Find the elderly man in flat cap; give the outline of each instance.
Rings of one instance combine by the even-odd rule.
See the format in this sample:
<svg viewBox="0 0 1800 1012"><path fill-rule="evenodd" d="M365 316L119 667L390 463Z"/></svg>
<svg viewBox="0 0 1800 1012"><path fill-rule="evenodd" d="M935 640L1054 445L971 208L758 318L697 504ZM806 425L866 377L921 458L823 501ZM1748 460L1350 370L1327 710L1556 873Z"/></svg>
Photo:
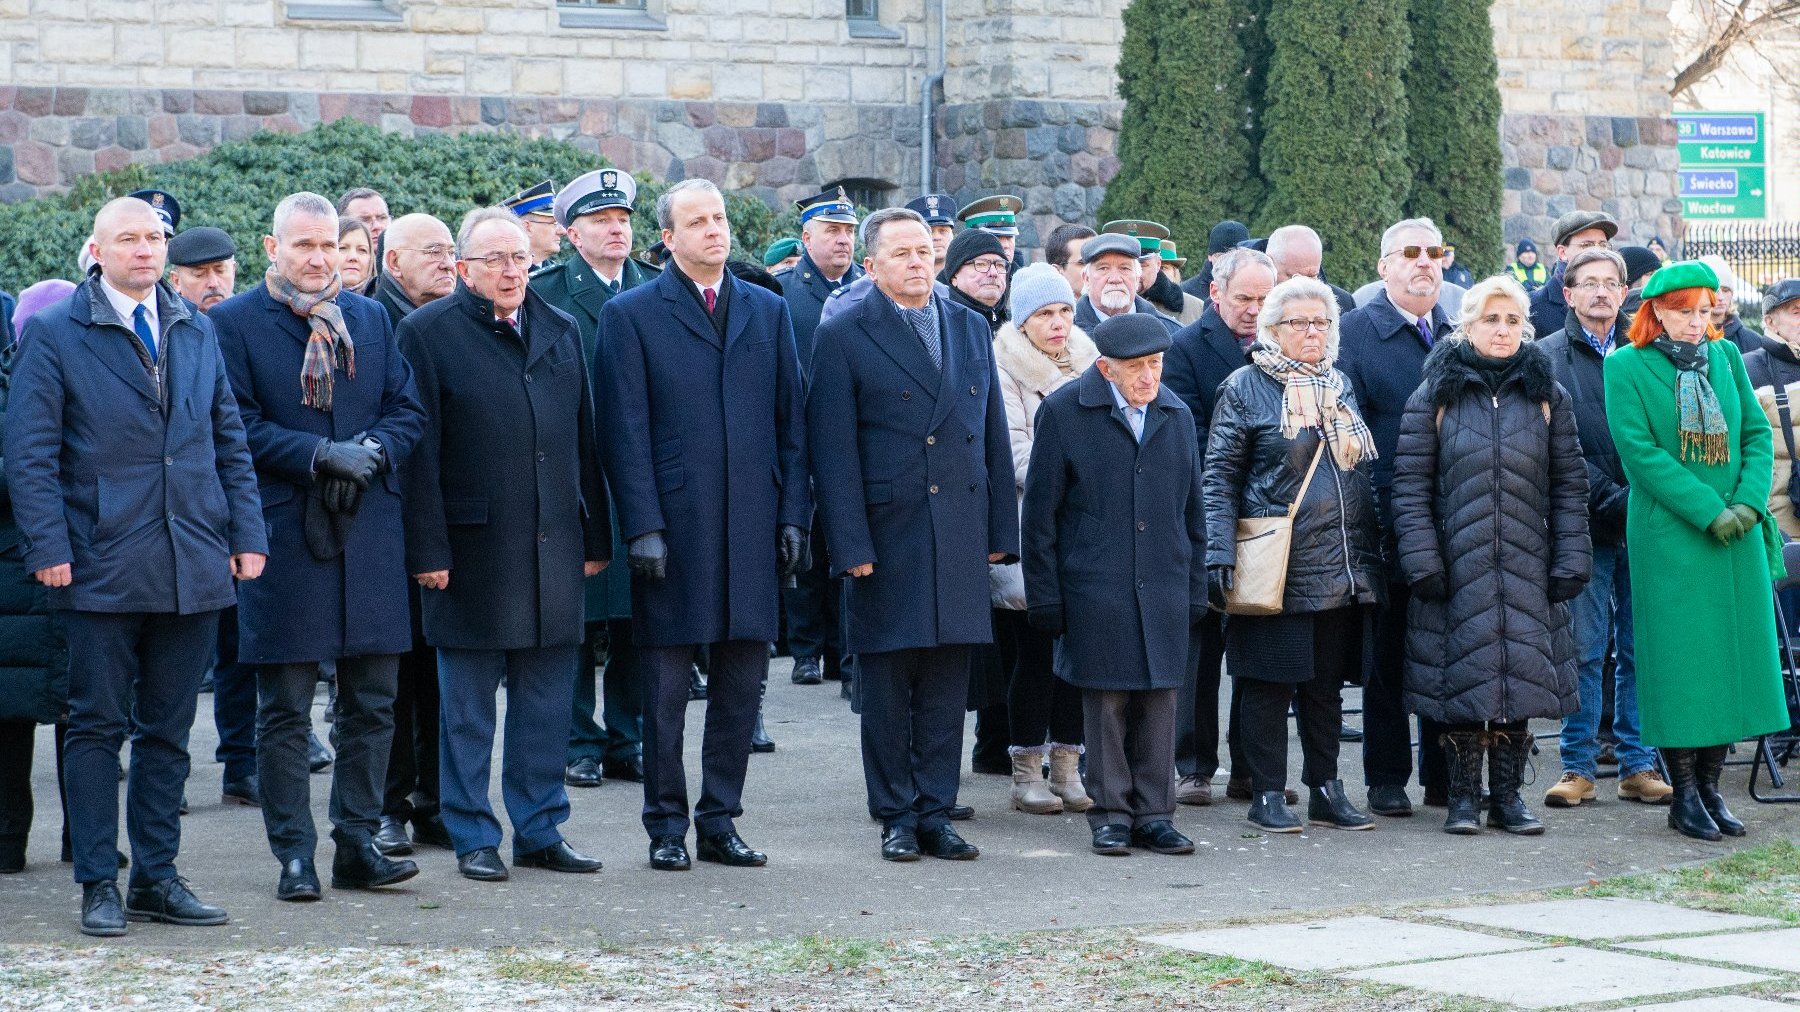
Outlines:
<svg viewBox="0 0 1800 1012"><path fill-rule="evenodd" d="M1569 261L1577 254L1588 248L1607 248L1619 229L1618 222L1602 211L1575 211L1563 215L1556 220L1552 229L1557 260L1549 282L1530 294L1531 320L1536 334L1548 335L1562 329L1569 311L1561 276Z"/></svg>
<svg viewBox="0 0 1800 1012"><path fill-rule="evenodd" d="M1023 557L1029 621L1035 628L1061 636L1055 674L1083 691L1092 850L1100 855L1123 856L1135 846L1164 854L1191 854L1195 845L1173 826L1176 704L1190 660L1188 628L1207 612L1198 434L1187 406L1159 382L1170 336L1154 316L1133 314L1108 318L1092 331L1101 359L1078 379L1048 396L1040 407L1023 502Z"/></svg>
<svg viewBox="0 0 1800 1012"><path fill-rule="evenodd" d="M201 226L186 230L168 241L169 279L175 290L204 313L234 294L237 264L235 243L225 231L211 226Z"/></svg>
<svg viewBox="0 0 1800 1012"><path fill-rule="evenodd" d="M1078 301L1074 319L1075 325L1089 332L1104 319L1121 315L1146 314L1163 324L1167 333L1173 335L1180 327L1175 321L1157 312L1152 304L1138 295L1143 267L1140 257L1142 246L1136 239L1119 233L1103 233L1086 241L1081 248L1084 293Z"/></svg>

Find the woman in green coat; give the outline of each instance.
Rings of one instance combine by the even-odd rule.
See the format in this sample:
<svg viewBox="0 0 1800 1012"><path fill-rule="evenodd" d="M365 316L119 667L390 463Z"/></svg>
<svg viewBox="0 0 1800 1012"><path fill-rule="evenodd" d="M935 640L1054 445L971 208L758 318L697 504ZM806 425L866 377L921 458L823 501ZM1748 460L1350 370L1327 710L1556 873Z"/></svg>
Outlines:
<svg viewBox="0 0 1800 1012"><path fill-rule="evenodd" d="M1717 790L1729 743L1786 728L1788 720L1780 679L1771 595L1771 577L1782 575L1778 532L1766 511L1773 464L1770 426L1759 408L1737 349L1708 322L1708 308L1717 298L1717 278L1709 267L1689 260L1660 268L1645 286L1643 306L1630 331L1630 344L1606 357L1604 371L1608 421L1630 484L1626 542L1632 573L1639 707L1643 742L1660 747L1675 791L1668 825L1691 837L1710 840L1746 832Z"/></svg>

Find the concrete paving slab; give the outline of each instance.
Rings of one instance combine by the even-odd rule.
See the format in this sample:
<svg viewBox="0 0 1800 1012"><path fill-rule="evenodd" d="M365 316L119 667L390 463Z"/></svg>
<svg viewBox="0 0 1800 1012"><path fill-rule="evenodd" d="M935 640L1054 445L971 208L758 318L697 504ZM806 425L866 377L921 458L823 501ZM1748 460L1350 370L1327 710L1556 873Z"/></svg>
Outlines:
<svg viewBox="0 0 1800 1012"><path fill-rule="evenodd" d="M1475 932L1368 916L1299 923L1275 924L1149 936L1144 941L1195 952L1259 961L1296 970L1334 970L1536 948L1535 943Z"/></svg>
<svg viewBox="0 0 1800 1012"><path fill-rule="evenodd" d="M1744 932L1688 938L1626 943L1623 948L1660 952L1677 956L1720 962L1786 973L1800 973L1800 928L1774 931Z"/></svg>
<svg viewBox="0 0 1800 1012"><path fill-rule="evenodd" d="M1545 1008L1576 1004L1593 1004L1753 984L1771 979L1763 975L1681 963L1622 953L1569 946L1478 956L1357 971L1344 976L1416 989L1467 996L1527 1008Z"/></svg>
<svg viewBox="0 0 1800 1012"><path fill-rule="evenodd" d="M1594 941L1650 937L1775 926L1782 922L1768 919L1687 909L1665 904L1621 898L1578 898L1518 904L1472 907L1427 911L1433 916L1461 922L1543 935Z"/></svg>
<svg viewBox="0 0 1800 1012"><path fill-rule="evenodd" d="M1794 1012L1795 1007L1787 1003L1740 995L1731 995L1695 999L1661 1004L1633 1006L1611 1012Z"/></svg>

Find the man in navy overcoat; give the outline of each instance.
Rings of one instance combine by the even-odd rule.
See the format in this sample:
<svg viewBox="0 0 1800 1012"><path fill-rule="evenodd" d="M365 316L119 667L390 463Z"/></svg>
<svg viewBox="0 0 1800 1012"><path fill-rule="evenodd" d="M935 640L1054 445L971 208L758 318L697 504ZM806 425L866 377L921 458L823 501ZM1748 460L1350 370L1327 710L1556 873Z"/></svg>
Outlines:
<svg viewBox="0 0 1800 1012"><path fill-rule="evenodd" d="M393 731L398 660L412 646L398 473L417 442L424 422L408 365L397 349L388 314L378 302L336 289L337 217L330 201L318 194L298 192L276 206L272 234L264 240L273 264L269 279L211 310L256 465L272 557L261 579L240 587L238 659L256 668L259 689L258 770L268 839L279 864L278 899L314 901L321 890L312 862L317 840L311 813L307 737L320 661L334 661L337 674L336 766L333 770L330 813L335 851L332 880L336 888L368 888L404 881L418 872L412 861L389 861L374 846ZM304 396L301 379L308 347L337 340L337 330L321 316L304 317L283 293L334 308L349 346L343 362L330 362L330 396Z"/></svg>
<svg viewBox="0 0 1800 1012"><path fill-rule="evenodd" d="M186 743L201 680L213 656L219 612L235 602L232 579L253 580L263 569L267 547L249 450L212 324L160 281L167 251L162 221L146 201L126 196L107 203L97 214L89 249L98 266L68 298L35 315L22 336L22 355L12 375L4 459L25 568L50 589L50 606L67 611L71 712L64 777L77 881L84 885L81 931L96 936L124 935L127 918L190 925L224 924L226 912L198 900L178 875L179 803L190 766ZM129 893L122 899L116 887L119 755L129 727L133 743L127 791L127 825L133 856Z"/></svg>
<svg viewBox="0 0 1800 1012"><path fill-rule="evenodd" d="M950 827L947 814L956 797L970 646L992 641L988 563L1016 560L1020 542L1007 421L993 363L989 327L973 313L933 294L934 253L928 228L916 211L889 208L871 215L864 226L865 262L878 292L822 324L817 334L807 406L812 465L833 576L850 576L845 593L847 650L858 656L864 768L870 810L883 824L882 857L907 862L925 853L948 859L974 859L979 853Z"/></svg>
<svg viewBox="0 0 1800 1012"><path fill-rule="evenodd" d="M645 824L652 867L685 870L689 807L682 749L689 667L697 647L708 646L710 663L700 800L692 811L700 859L736 866L762 865L767 858L746 845L736 830L751 738L768 664L768 644L778 637L778 581L799 571L810 517L802 384L787 304L772 292L736 280L724 267L731 240L721 195L712 183L698 180L673 185L658 199L657 214L671 258L660 278L615 297L604 306L596 363L606 468L632 570L632 616L645 693Z"/></svg>

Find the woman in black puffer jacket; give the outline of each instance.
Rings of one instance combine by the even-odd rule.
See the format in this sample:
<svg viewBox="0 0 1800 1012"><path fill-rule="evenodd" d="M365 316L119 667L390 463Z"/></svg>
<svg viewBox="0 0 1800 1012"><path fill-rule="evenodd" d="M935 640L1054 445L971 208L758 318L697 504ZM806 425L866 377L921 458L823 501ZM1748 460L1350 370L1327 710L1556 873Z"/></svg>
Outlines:
<svg viewBox="0 0 1800 1012"><path fill-rule="evenodd" d="M1450 726L1443 738L1450 759L1448 833L1478 833L1482 756L1487 754L1492 799L1488 825L1523 834L1541 834L1543 828L1518 795L1532 740L1525 723L1531 718L1561 718L1579 705L1568 605L1590 578L1591 552L1587 522L1587 478L1570 397L1556 382L1550 359L1530 342L1528 298L1515 281L1496 276L1469 290L1457 331L1433 348L1402 421L1392 498L1400 566L1413 590L1408 616L1406 698L1409 710Z"/></svg>
<svg viewBox="0 0 1800 1012"><path fill-rule="evenodd" d="M1310 822L1346 829L1370 829L1372 822L1346 800L1337 771L1342 683L1359 680L1367 605L1374 603L1381 580L1380 539L1369 475L1374 443L1359 415L1349 384L1333 366L1337 347L1337 302L1328 288L1311 278L1296 277L1271 289L1261 311L1251 364L1232 373L1220 387L1211 427L1202 486L1207 528L1207 562L1214 606L1223 609L1225 594L1237 577L1237 519L1285 516L1305 483L1307 490L1294 519L1281 614L1269 616L1231 615L1226 622L1227 670L1238 680L1239 708L1234 721L1246 755L1254 798L1248 820L1267 832L1298 832L1302 824L1285 805L1288 706L1297 708ZM1319 459L1310 484L1304 480L1317 454Z"/></svg>

